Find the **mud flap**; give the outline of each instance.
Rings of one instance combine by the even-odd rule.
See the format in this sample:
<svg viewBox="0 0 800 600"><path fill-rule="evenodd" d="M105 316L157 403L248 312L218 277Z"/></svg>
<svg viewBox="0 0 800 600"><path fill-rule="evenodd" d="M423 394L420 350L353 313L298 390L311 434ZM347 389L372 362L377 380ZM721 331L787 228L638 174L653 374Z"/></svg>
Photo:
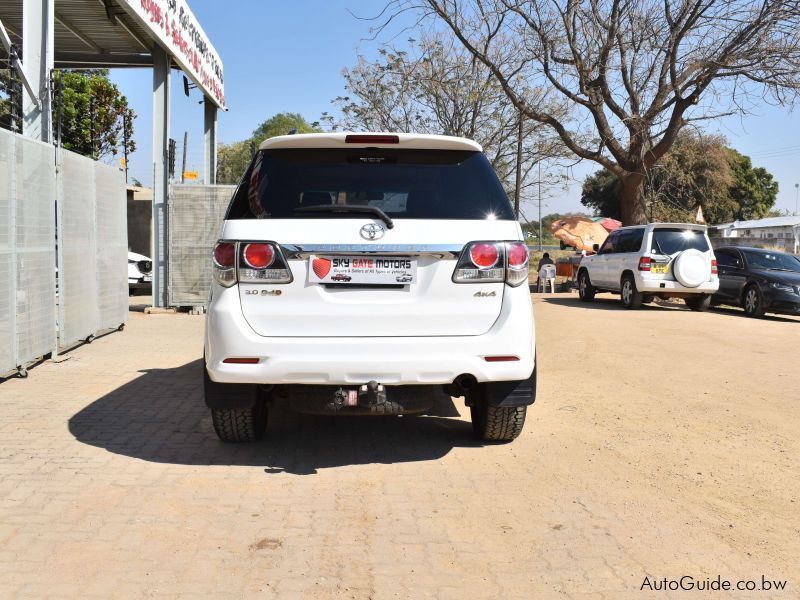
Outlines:
<svg viewBox="0 0 800 600"><path fill-rule="evenodd" d="M483 384L485 396L487 403L492 406L505 407L511 407L532 405L536 399L537 370L535 365L529 378L521 381L510 381L488 382Z"/></svg>
<svg viewBox="0 0 800 600"><path fill-rule="evenodd" d="M204 376L204 390L205 402L208 408L216 410L239 409L244 409L252 407L259 398L258 386L250 384L229 384L213 382L209 377L206 369L203 366Z"/></svg>

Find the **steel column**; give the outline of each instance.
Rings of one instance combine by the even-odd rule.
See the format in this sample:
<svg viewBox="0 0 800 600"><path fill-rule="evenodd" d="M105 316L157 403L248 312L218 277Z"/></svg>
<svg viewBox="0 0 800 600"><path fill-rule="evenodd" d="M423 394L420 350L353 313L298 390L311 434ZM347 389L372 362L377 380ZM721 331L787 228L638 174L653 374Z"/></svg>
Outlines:
<svg viewBox="0 0 800 600"><path fill-rule="evenodd" d="M54 67L54 13L53 0L23 0L23 46L22 65L26 76L37 99L33 99L27 94L23 95L23 135L48 143L52 140L50 81L50 75Z"/></svg>
<svg viewBox="0 0 800 600"><path fill-rule="evenodd" d="M204 97L204 182L207 186L216 184L217 152L217 105L207 97Z"/></svg>
<svg viewBox="0 0 800 600"><path fill-rule="evenodd" d="M168 214L168 153L170 122L170 57L161 47L155 47L152 52L153 60L153 193L152 215L153 233L153 266L152 299L153 306L162 307L167 305L169 233Z"/></svg>

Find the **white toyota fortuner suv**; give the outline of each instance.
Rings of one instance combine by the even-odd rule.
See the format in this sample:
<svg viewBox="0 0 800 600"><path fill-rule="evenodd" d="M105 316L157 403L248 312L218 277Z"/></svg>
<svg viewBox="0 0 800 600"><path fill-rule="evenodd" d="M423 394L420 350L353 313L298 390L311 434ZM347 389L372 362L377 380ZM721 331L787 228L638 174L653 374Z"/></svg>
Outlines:
<svg viewBox="0 0 800 600"><path fill-rule="evenodd" d="M282 400L300 412L340 414L418 414L431 410L437 395L465 396L478 438L506 442L521 434L527 407L535 401L536 375L533 313L528 286L528 251L507 196L478 143L462 138L426 135L330 133L280 136L263 142L232 198L213 255L213 279L205 333L205 397L218 436L224 441L254 441L265 433L269 405Z"/></svg>
<svg viewBox="0 0 800 600"><path fill-rule="evenodd" d="M704 225L673 223L653 223L646 225L625 227L612 231L601 247L595 246L596 254L582 257L578 273L579 298L585 302L593 301L595 293L603 291L619 292L623 306L629 309L635 309L656 298L682 297L691 310L703 311L709 308L712 295L719 289L717 263Z"/></svg>

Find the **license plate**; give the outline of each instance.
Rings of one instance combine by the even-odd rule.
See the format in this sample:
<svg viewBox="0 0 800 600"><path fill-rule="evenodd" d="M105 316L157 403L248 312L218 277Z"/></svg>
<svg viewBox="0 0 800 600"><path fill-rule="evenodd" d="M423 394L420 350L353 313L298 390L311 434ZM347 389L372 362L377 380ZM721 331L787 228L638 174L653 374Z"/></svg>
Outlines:
<svg viewBox="0 0 800 600"><path fill-rule="evenodd" d="M416 283L417 260L409 257L381 256L309 256L309 282L314 283L385 285L389 284L403 285Z"/></svg>
<svg viewBox="0 0 800 600"><path fill-rule="evenodd" d="M658 263L651 263L651 272L657 274L667 274L669 271L669 263L660 264Z"/></svg>
<svg viewBox="0 0 800 600"><path fill-rule="evenodd" d="M152 282L152 276L150 275L144 275L141 279L145 282Z"/></svg>

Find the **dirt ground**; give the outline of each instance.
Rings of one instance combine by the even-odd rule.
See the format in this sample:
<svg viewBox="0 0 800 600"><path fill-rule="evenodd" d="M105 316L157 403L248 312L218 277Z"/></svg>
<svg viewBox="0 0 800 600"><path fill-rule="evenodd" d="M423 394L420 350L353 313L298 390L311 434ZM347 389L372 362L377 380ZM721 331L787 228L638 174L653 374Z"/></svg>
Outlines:
<svg viewBox="0 0 800 600"><path fill-rule="evenodd" d="M755 321L734 310L694 313L676 305L625 312L611 295L585 306L572 294L534 295L539 369L539 396L520 439L508 445L484 445L473 440L462 400L443 401L432 417L363 419L308 417L276 410L265 442L239 448L217 442L202 400L201 369L203 316L131 314L127 328L31 369L28 380L12 379L0 384L0 597L63 597L468 598L660 598L705 596L688 592L655 591L664 579L755 581L756 591L718 592L711 597L800 598L800 319L775 317ZM787 580L785 591L761 591L762 580Z"/></svg>

